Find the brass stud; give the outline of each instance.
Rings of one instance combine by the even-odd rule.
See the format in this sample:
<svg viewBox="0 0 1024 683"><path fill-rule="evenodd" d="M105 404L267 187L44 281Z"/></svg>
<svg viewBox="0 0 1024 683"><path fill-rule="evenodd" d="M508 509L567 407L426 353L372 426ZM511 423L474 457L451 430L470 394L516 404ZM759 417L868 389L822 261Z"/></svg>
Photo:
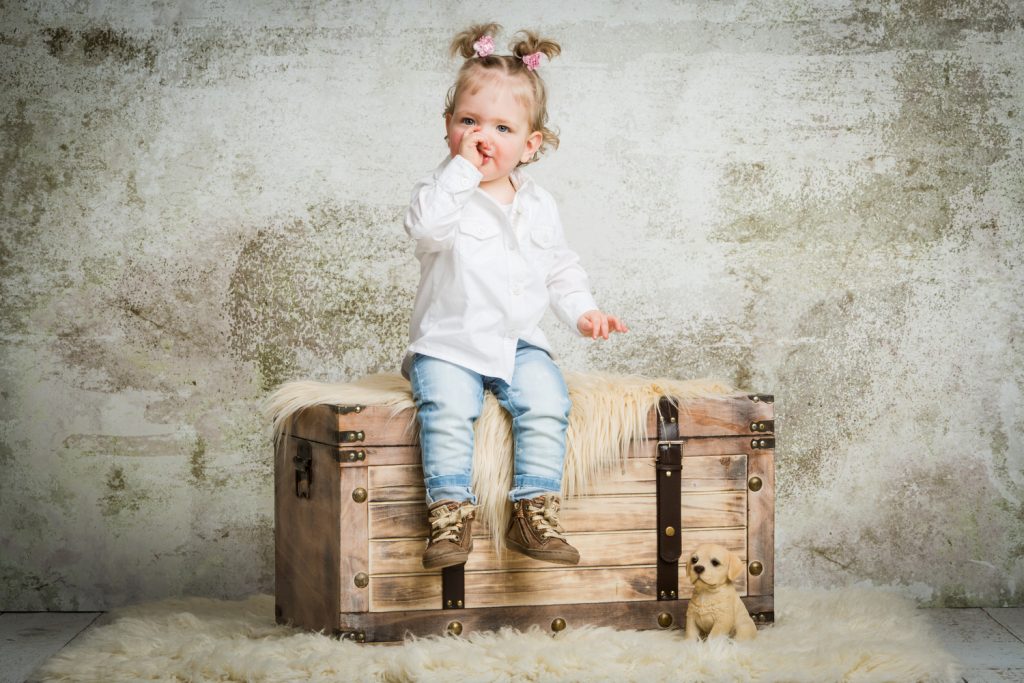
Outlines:
<svg viewBox="0 0 1024 683"><path fill-rule="evenodd" d="M659 594L659 597L663 599L667 597L666 591L662 590Z"/></svg>
<svg viewBox="0 0 1024 683"><path fill-rule="evenodd" d="M670 537L674 536L676 531L675 531L674 527L670 526L665 529L665 535Z"/></svg>
<svg viewBox="0 0 1024 683"><path fill-rule="evenodd" d="M352 498L355 502L360 503L364 503L367 499L367 493L366 489L360 487L353 490L352 494Z"/></svg>
<svg viewBox="0 0 1024 683"><path fill-rule="evenodd" d="M760 400L760 399L759 395L753 395L752 397L752 401L755 402L759 402Z"/></svg>
<svg viewBox="0 0 1024 683"><path fill-rule="evenodd" d="M670 593L670 597L672 598L676 598L677 596L676 590L671 590Z"/></svg>
<svg viewBox="0 0 1024 683"><path fill-rule="evenodd" d="M355 414L356 413L360 413L362 411L363 407L362 405L356 405L354 409Z"/></svg>
<svg viewBox="0 0 1024 683"><path fill-rule="evenodd" d="M750 425L750 430L753 431L758 431L756 422L752 422Z"/></svg>
<svg viewBox="0 0 1024 683"><path fill-rule="evenodd" d="M677 422L677 418L675 416L671 416L669 421L671 422L669 423L675 423Z"/></svg>
<svg viewBox="0 0 1024 683"><path fill-rule="evenodd" d="M366 456L366 454L364 450L359 450L357 453L357 459L360 461L364 461Z"/></svg>
<svg viewBox="0 0 1024 683"><path fill-rule="evenodd" d="M757 561L754 561L749 564L749 573L754 576L760 575L763 571L763 566L761 562Z"/></svg>
<svg viewBox="0 0 1024 683"><path fill-rule="evenodd" d="M365 643L366 638L365 633L364 631L359 631L356 635L356 642L363 643Z"/></svg>
<svg viewBox="0 0 1024 683"><path fill-rule="evenodd" d="M666 471L665 474L666 477L669 478L672 476L672 472L670 471Z"/></svg>
<svg viewBox="0 0 1024 683"><path fill-rule="evenodd" d="M463 602L461 599L456 602L457 607L462 608L463 606Z"/></svg>
<svg viewBox="0 0 1024 683"><path fill-rule="evenodd" d="M554 632L559 632L565 629L567 624L564 619L559 617L553 620L551 624L551 627Z"/></svg>
<svg viewBox="0 0 1024 683"><path fill-rule="evenodd" d="M751 447L753 448L757 448L757 439L753 439L751 442Z"/></svg>
<svg viewBox="0 0 1024 683"><path fill-rule="evenodd" d="M751 491L755 492L759 491L762 487L763 483L761 479L756 476L752 476L748 481L748 487Z"/></svg>
<svg viewBox="0 0 1024 683"><path fill-rule="evenodd" d="M349 451L348 454L348 459L351 463L356 461L358 456L356 451Z"/></svg>
<svg viewBox="0 0 1024 683"><path fill-rule="evenodd" d="M453 604L452 600L447 600L446 605L449 609L450 608L454 605Z"/></svg>
<svg viewBox="0 0 1024 683"><path fill-rule="evenodd" d="M667 612L663 612L658 615L657 620L658 625L662 628L667 628L671 626L673 622L673 616Z"/></svg>
<svg viewBox="0 0 1024 683"><path fill-rule="evenodd" d="M365 435L363 431L358 431L357 434L357 440L361 441L365 439Z"/></svg>
<svg viewBox="0 0 1024 683"><path fill-rule="evenodd" d="M763 439L759 441L759 446L763 448L766 444L765 439L764 441Z"/></svg>
<svg viewBox="0 0 1024 683"><path fill-rule="evenodd" d="M446 629L449 634L457 636L461 635L463 631L463 626L461 622L457 621L453 621L448 624Z"/></svg>
<svg viewBox="0 0 1024 683"><path fill-rule="evenodd" d="M763 422L759 422L761 423L758 423L758 431L766 431L766 426Z"/></svg>
<svg viewBox="0 0 1024 683"><path fill-rule="evenodd" d="M355 575L354 579L354 583L357 587L361 588L365 588L368 584L369 578L366 573L360 572Z"/></svg>

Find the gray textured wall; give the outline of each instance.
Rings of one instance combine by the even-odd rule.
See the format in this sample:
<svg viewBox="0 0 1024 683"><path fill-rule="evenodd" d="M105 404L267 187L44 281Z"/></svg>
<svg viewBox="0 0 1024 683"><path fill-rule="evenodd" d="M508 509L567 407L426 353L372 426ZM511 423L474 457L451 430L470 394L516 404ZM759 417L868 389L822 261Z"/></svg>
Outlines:
<svg viewBox="0 0 1024 683"><path fill-rule="evenodd" d="M563 147L531 170L558 199L570 241L580 251L603 307L626 318L633 332L604 344L577 339L551 318L546 326L567 369L719 377L779 396L777 578L783 585L867 583L898 586L930 605L1024 603L1024 370L1021 320L1024 194L1024 11L1020 2L918 0L911 2L793 1L514 3L508 11L483 17L480 3L104 2L0 2L0 176L1 180L0 609L95 609L177 593L230 596L273 589L271 451L256 408L269 389L289 378L345 379L398 368L418 270L399 223L413 181L444 156L441 103L457 66L443 53L452 33L473 21L495 19L511 30L535 25L563 43L565 53L544 71Z"/></svg>

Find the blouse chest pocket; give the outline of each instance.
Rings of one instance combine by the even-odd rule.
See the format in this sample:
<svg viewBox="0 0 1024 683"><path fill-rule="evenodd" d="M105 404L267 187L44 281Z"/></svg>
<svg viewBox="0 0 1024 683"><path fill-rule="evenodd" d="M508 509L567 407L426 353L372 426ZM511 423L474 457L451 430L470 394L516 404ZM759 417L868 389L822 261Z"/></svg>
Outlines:
<svg viewBox="0 0 1024 683"><path fill-rule="evenodd" d="M500 228L496 223L487 221L465 221L460 224L460 232L476 240L483 241L498 237L500 233Z"/></svg>
<svg viewBox="0 0 1024 683"><path fill-rule="evenodd" d="M557 233L554 226L550 225L539 225L533 227L530 232L530 246L534 256L535 263L539 264L544 273L553 265L556 257Z"/></svg>

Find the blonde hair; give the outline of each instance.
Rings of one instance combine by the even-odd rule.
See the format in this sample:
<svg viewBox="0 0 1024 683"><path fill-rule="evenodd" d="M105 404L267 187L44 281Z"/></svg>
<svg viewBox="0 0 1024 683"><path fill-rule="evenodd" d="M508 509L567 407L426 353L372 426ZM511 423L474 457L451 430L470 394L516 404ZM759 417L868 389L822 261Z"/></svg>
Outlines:
<svg viewBox="0 0 1024 683"><path fill-rule="evenodd" d="M546 38L541 38L534 32L525 30L517 33L510 45L511 55L491 55L478 57L473 44L486 35L493 37L502 29L499 24L489 23L472 26L456 35L452 41L450 48L452 56L460 55L466 59L459 71L455 83L449 90L446 97L444 115L451 116L460 93L466 88L470 88L482 77L497 79L503 77L519 79L523 86L515 95L531 113L529 124L532 131L541 131L543 138L541 144L531 159L519 165L535 162L549 148L557 148L559 144L557 132L547 128L547 95L544 81L536 70L529 70L522 58L527 55L540 52L550 59L560 54L561 48L558 43Z"/></svg>

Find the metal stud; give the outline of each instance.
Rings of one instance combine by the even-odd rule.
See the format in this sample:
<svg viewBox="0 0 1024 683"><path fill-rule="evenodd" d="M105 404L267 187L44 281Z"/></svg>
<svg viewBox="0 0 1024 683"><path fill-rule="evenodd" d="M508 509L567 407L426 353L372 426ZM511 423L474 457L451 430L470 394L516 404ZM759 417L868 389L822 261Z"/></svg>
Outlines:
<svg viewBox="0 0 1024 683"><path fill-rule="evenodd" d="M662 628L667 628L671 626L673 622L673 616L667 612L663 612L658 615L657 620L658 625Z"/></svg>
<svg viewBox="0 0 1024 683"><path fill-rule="evenodd" d="M763 566L761 562L757 561L754 561L749 564L749 572L752 576L756 576L760 575L763 571Z"/></svg>
<svg viewBox="0 0 1024 683"><path fill-rule="evenodd" d="M676 590L671 590L669 594L671 598L675 598L677 597L677 593Z"/></svg>
<svg viewBox="0 0 1024 683"><path fill-rule="evenodd" d="M567 625L565 620L559 617L553 620L551 624L552 630L557 633L565 629Z"/></svg>
<svg viewBox="0 0 1024 683"><path fill-rule="evenodd" d="M677 422L677 418L674 416L670 416L670 420L669 418L670 423L675 423Z"/></svg>
<svg viewBox="0 0 1024 683"><path fill-rule="evenodd" d="M354 579L354 583L357 587L361 588L365 588L368 584L369 577L366 573L360 572L355 575Z"/></svg>
<svg viewBox="0 0 1024 683"><path fill-rule="evenodd" d="M659 596L662 600L663 599L667 597L666 591L662 590L663 591L660 591Z"/></svg>
<svg viewBox="0 0 1024 683"><path fill-rule="evenodd" d="M352 494L352 498L355 502L360 503L364 503L367 499L367 493L366 489L360 487L353 490Z"/></svg>
<svg viewBox="0 0 1024 683"><path fill-rule="evenodd" d="M457 607L461 608L464 606L463 601L461 599L456 602Z"/></svg>
<svg viewBox="0 0 1024 683"><path fill-rule="evenodd" d="M670 526L665 529L665 535L670 537L674 536L676 532L674 528L675 527Z"/></svg>
<svg viewBox="0 0 1024 683"><path fill-rule="evenodd" d="M449 634L457 636L461 635L463 631L463 626L461 622L457 621L453 621L448 624L446 629Z"/></svg>
<svg viewBox="0 0 1024 683"><path fill-rule="evenodd" d="M672 472L670 471L666 471L665 474L666 477L669 478L672 476Z"/></svg>
<svg viewBox="0 0 1024 683"><path fill-rule="evenodd" d="M748 481L748 487L751 491L755 492L759 491L762 487L763 483L761 479L756 476L752 476Z"/></svg>
<svg viewBox="0 0 1024 683"><path fill-rule="evenodd" d="M751 447L753 448L757 448L757 439L753 439L751 442Z"/></svg>
<svg viewBox="0 0 1024 683"><path fill-rule="evenodd" d="M454 605L453 604L452 600L447 600L446 605L449 609L450 608Z"/></svg>
<svg viewBox="0 0 1024 683"><path fill-rule="evenodd" d="M750 431L758 431L756 422L752 422L750 425Z"/></svg>
<svg viewBox="0 0 1024 683"><path fill-rule="evenodd" d="M765 447L766 443L765 440L761 439L763 440L759 440L759 445L761 448Z"/></svg>
<svg viewBox="0 0 1024 683"><path fill-rule="evenodd" d="M758 402L760 401L760 397L757 395L753 395L752 397L752 401L754 402Z"/></svg>

